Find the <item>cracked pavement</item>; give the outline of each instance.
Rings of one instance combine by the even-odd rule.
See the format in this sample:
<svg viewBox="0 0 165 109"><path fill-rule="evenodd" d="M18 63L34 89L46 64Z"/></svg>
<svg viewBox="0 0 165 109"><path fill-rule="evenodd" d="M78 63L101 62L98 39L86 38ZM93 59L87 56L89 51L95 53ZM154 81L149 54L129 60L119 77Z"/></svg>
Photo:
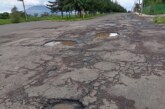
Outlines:
<svg viewBox="0 0 165 109"><path fill-rule="evenodd" d="M96 18L91 20L82 21L62 22L43 21L8 25L0 26L0 109L164 109L165 105L165 30L164 32L165 26L153 24L149 18L142 18L132 14L114 14ZM61 41L62 43L55 44L54 46L45 46L46 43L53 41ZM64 101L65 106L59 107L52 107L62 101ZM118 37L109 37L109 33L118 33ZM80 107L77 106L73 103L78 103ZM67 106L70 102L72 106Z"/></svg>

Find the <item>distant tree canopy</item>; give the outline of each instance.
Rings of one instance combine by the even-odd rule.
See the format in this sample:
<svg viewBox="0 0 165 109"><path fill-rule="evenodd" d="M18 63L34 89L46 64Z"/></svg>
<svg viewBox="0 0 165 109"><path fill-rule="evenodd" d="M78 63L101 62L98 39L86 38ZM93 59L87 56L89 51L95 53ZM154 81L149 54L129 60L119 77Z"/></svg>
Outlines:
<svg viewBox="0 0 165 109"><path fill-rule="evenodd" d="M90 13L94 14L98 12L102 13L115 12L126 12L126 9L125 9L120 5L117 3L115 3L110 0L56 0L53 2L49 1L49 5L48 3L47 6L52 12L61 12L62 17L63 16L63 12L66 12L71 13L73 11L77 12L77 13L80 17L85 14Z"/></svg>

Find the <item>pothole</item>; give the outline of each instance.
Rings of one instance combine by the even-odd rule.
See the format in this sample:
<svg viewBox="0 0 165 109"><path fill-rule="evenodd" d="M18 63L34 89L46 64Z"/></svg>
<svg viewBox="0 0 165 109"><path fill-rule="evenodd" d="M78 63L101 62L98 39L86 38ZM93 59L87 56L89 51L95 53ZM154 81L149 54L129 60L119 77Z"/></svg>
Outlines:
<svg viewBox="0 0 165 109"><path fill-rule="evenodd" d="M42 109L85 109L85 107L79 100L67 99L52 99L48 100L45 104Z"/></svg>
<svg viewBox="0 0 165 109"><path fill-rule="evenodd" d="M61 42L55 41L51 41L53 42L48 42L44 44L44 46L48 46L51 47L56 46L61 44Z"/></svg>
<svg viewBox="0 0 165 109"><path fill-rule="evenodd" d="M114 38L119 36L119 33L113 33L101 32L103 33L98 33L96 34L96 38Z"/></svg>
<svg viewBox="0 0 165 109"><path fill-rule="evenodd" d="M73 46L77 44L77 41L69 40L52 40L54 41L49 41L44 44L44 46L52 47L60 45L71 46Z"/></svg>

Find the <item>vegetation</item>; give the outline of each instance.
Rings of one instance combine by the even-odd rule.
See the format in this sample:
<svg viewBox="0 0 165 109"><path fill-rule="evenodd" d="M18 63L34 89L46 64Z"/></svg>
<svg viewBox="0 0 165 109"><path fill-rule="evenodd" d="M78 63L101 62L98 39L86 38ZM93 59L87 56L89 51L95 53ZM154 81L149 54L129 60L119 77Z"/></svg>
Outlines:
<svg viewBox="0 0 165 109"><path fill-rule="evenodd" d="M146 14L154 15L159 14L165 14L165 4L155 4L157 5L153 5L145 7L144 6L144 11L142 11Z"/></svg>
<svg viewBox="0 0 165 109"><path fill-rule="evenodd" d="M99 12L100 13L118 12L126 12L126 9L125 9L120 5L117 3L115 3L110 0L57 0L53 2L49 1L49 4L46 6L53 12L61 12L62 18L63 16L63 12L69 13L69 17L73 11L80 17L83 17L88 14L95 14Z"/></svg>
<svg viewBox="0 0 165 109"><path fill-rule="evenodd" d="M9 24L11 24L12 23L10 19L0 19L0 25Z"/></svg>
<svg viewBox="0 0 165 109"><path fill-rule="evenodd" d="M149 6L155 5L158 4L165 3L165 0L145 0L143 1L144 3L143 2L144 7Z"/></svg>
<svg viewBox="0 0 165 109"><path fill-rule="evenodd" d="M153 21L155 22L153 23L161 24L165 24L165 17L155 17Z"/></svg>
<svg viewBox="0 0 165 109"><path fill-rule="evenodd" d="M151 15L164 14L165 14L165 0L143 0L143 13ZM138 2L137 4L136 2L134 9L135 12L141 12L141 7Z"/></svg>
<svg viewBox="0 0 165 109"><path fill-rule="evenodd" d="M165 0L144 0L144 6L143 4L144 8L143 13L152 15L159 14L164 14L165 12Z"/></svg>
<svg viewBox="0 0 165 109"><path fill-rule="evenodd" d="M21 18L20 14L17 9L18 8L14 6L11 11L11 22L14 23L19 23L20 22L20 18Z"/></svg>
<svg viewBox="0 0 165 109"><path fill-rule="evenodd" d="M10 14L7 12L3 12L5 13L0 13L0 19L9 19L10 18Z"/></svg>
<svg viewBox="0 0 165 109"><path fill-rule="evenodd" d="M58 21L71 21L82 20L86 20L94 18L101 16L107 15L105 14L98 14L94 15L90 14L91 15L86 15L82 18L78 17L75 15L70 15L70 17L66 16L63 17L63 18L60 16L55 15L43 16L38 17L34 16L28 16L28 20L26 21L24 17L21 17L20 19L20 23L24 22L39 21L45 20ZM11 19L0 19L0 25L9 24L11 24L11 22L12 24Z"/></svg>

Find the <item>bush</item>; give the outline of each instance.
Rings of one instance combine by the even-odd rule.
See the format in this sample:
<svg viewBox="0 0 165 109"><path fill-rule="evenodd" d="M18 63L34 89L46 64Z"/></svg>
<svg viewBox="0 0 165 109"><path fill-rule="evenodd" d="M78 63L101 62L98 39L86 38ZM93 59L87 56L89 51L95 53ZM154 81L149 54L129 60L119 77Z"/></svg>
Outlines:
<svg viewBox="0 0 165 109"><path fill-rule="evenodd" d="M17 9L18 8L14 6L11 11L11 19L12 23L19 23L20 21L20 17L21 19L20 14Z"/></svg>
<svg viewBox="0 0 165 109"><path fill-rule="evenodd" d="M9 19L10 17L9 13L7 12L2 13L0 15L0 19Z"/></svg>

